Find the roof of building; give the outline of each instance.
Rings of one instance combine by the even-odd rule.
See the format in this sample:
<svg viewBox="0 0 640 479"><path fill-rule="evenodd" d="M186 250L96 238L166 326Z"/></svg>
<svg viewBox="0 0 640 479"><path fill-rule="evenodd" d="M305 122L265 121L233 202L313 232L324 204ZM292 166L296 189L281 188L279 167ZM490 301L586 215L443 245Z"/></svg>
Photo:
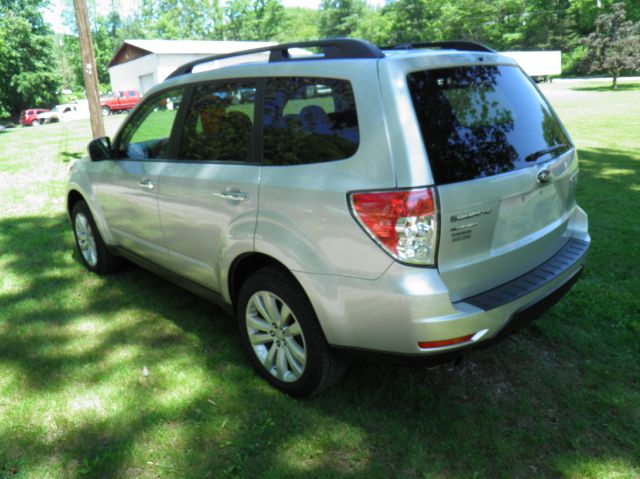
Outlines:
<svg viewBox="0 0 640 479"><path fill-rule="evenodd" d="M274 45L274 42L238 41L209 41L187 40L134 40L125 40L107 66L110 67L124 63L151 54L191 54L210 55L228 53L236 51L246 50Z"/></svg>

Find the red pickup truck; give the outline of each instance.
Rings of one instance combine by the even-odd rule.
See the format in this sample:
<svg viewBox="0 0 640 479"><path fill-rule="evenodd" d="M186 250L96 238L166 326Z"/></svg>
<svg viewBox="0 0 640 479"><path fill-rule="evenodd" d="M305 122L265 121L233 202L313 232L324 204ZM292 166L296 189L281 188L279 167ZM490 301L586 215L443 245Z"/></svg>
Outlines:
<svg viewBox="0 0 640 479"><path fill-rule="evenodd" d="M113 112L125 111L131 109L140 101L141 97L137 90L129 90L123 91L116 92L106 97L100 98L101 111L104 116L110 115Z"/></svg>

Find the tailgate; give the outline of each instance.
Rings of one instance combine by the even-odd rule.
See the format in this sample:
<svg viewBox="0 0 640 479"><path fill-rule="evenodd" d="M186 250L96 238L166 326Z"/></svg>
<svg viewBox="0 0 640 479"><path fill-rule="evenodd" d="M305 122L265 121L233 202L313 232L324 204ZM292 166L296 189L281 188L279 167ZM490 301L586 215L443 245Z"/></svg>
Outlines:
<svg viewBox="0 0 640 479"><path fill-rule="evenodd" d="M577 169L575 153L573 149L555 161L505 174L464 183L446 185L439 188L441 211L441 232L438 259L439 271L454 301L476 294L506 282L531 270L554 255L568 240L567 227L575 206L575 188ZM542 184L538 179L539 171L550 170L552 180Z"/></svg>
<svg viewBox="0 0 640 479"><path fill-rule="evenodd" d="M418 71L408 74L408 84L424 142L432 174L438 188L441 226L437 265L454 301L478 294L526 273L554 255L568 241L567 226L575 208L575 187L578 169L575 149L556 115L530 79L517 66L497 65L472 65Z"/></svg>

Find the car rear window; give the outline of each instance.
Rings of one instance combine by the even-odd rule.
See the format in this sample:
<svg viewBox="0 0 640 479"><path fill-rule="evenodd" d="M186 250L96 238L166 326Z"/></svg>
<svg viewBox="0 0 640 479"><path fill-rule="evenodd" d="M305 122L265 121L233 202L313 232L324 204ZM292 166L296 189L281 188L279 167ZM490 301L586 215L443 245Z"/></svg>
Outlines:
<svg viewBox="0 0 640 479"><path fill-rule="evenodd" d="M530 166L537 162L550 160L572 147L568 138L550 107L531 82L516 66L469 66L413 72L408 75L408 85L435 181L438 185L495 175Z"/></svg>
<svg viewBox="0 0 640 479"><path fill-rule="evenodd" d="M294 165L332 161L348 158L356 152L359 144L359 133L355 101L350 81L338 79L307 77L280 77L268 79L266 85L264 108L263 139L263 163L267 165Z"/></svg>

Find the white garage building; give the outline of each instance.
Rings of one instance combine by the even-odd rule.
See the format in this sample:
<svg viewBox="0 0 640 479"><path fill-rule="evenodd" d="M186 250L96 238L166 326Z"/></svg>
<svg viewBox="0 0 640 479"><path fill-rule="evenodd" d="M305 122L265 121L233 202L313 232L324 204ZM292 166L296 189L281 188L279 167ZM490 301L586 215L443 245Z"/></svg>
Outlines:
<svg viewBox="0 0 640 479"><path fill-rule="evenodd" d="M212 55L269 46L275 43L269 42L232 41L156 40L125 40L108 65L112 88L113 92L134 89L139 91L143 94L156 84L161 82L179 66L190 61ZM268 57L268 52L251 55L213 62L208 68L213 68L251 61L265 61Z"/></svg>

